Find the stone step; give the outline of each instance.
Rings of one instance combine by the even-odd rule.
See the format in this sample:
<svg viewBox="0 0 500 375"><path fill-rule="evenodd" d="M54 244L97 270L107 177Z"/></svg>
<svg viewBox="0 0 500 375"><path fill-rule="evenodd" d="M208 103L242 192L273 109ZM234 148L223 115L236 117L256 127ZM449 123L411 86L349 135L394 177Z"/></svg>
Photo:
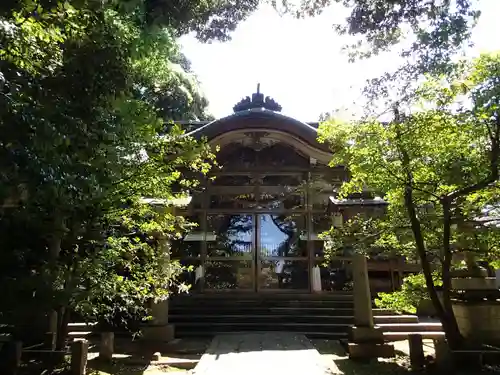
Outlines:
<svg viewBox="0 0 500 375"><path fill-rule="evenodd" d="M334 315L338 316L343 315L353 315L354 309L353 307L298 307L275 307L253 306L221 306L213 307L201 306L197 307L193 306L183 306L181 307L173 305L169 309L171 315L221 315L223 314L236 315L240 314L245 315L275 314L288 315ZM401 315L391 310L385 309L373 309L373 314L376 316L401 316Z"/></svg>
<svg viewBox="0 0 500 375"><path fill-rule="evenodd" d="M265 323L275 322L279 324L284 321L298 323L304 322L329 323L340 323L349 325L354 323L354 315L324 315L308 314L304 315L294 314L271 314L267 313L259 314L197 314L190 315L182 314L171 314L169 316L169 321L175 324L185 322L195 321L199 324L209 324L213 322L235 323L242 322L267 322ZM385 316L375 316L374 320L376 324L405 323L418 323L418 317L414 315L407 315Z"/></svg>
<svg viewBox="0 0 500 375"><path fill-rule="evenodd" d="M331 322L338 321L342 323L350 323L355 318L351 315L318 315L282 314L274 314L265 313L261 314L208 314L210 315L203 314L183 315L169 314L169 322L178 322L195 321L201 324L213 322L246 322L250 321L255 322L268 322L275 321L279 323L283 321L294 322L307 322L312 320L312 319L320 321L329 321Z"/></svg>
<svg viewBox="0 0 500 375"><path fill-rule="evenodd" d="M92 330L96 327L96 323L73 322L72 322L68 324L68 330L71 332L90 331Z"/></svg>
<svg viewBox="0 0 500 375"><path fill-rule="evenodd" d="M377 308L373 308L372 311L373 311L373 315L379 316L382 315L398 315L400 314L394 311L395 310L387 309Z"/></svg>
<svg viewBox="0 0 500 375"><path fill-rule="evenodd" d="M12 339L12 335L9 333L0 333L0 342L7 342L11 340Z"/></svg>
<svg viewBox="0 0 500 375"><path fill-rule="evenodd" d="M421 335L423 339L434 339L441 338L445 336L444 332L440 331L431 331L421 332L410 331L406 332L383 332L384 340L388 342L397 341L402 341L407 340L410 334L417 334Z"/></svg>
<svg viewBox="0 0 500 375"><path fill-rule="evenodd" d="M374 318L374 323L379 325L382 324L388 324L392 323L396 324L409 323L416 323L420 322L418 316L414 315L375 315Z"/></svg>
<svg viewBox="0 0 500 375"><path fill-rule="evenodd" d="M273 300L290 300L305 301L318 300L322 301L333 300L349 300L353 299L353 293L348 291L346 292L338 291L340 292L328 293L268 293L231 293L233 292L225 293L194 293L174 295L171 300L219 300L223 301L240 300L249 300L253 301L258 300L264 301Z"/></svg>
<svg viewBox="0 0 500 375"><path fill-rule="evenodd" d="M354 322L354 305L351 293L335 294L329 296L309 294L298 297L292 294L270 295L261 294L257 295L232 295L219 293L212 295L192 295L173 298L169 304L169 320L175 326L176 336L181 337L185 335L210 335L219 332L229 333L233 332L280 331L307 332L309 336L314 334L318 337L332 338L339 333L343 335L347 333ZM418 317L409 315L400 315L391 310L374 308L374 320L376 324L391 324L418 323Z"/></svg>
<svg viewBox="0 0 500 375"><path fill-rule="evenodd" d="M432 332L441 331L442 327L441 323L382 323L377 325L385 332Z"/></svg>
<svg viewBox="0 0 500 375"><path fill-rule="evenodd" d="M196 338L207 337L212 337L218 335L229 335L227 334L236 335L240 335L251 332L253 333L257 333L260 331L244 331L230 331L215 330L211 331L176 331L176 337L183 338L187 338L192 337ZM298 331L293 333L303 334L309 338L321 338L328 339L339 340L347 338L348 334L347 332L320 332ZM278 330L270 331L266 330L265 332L281 332Z"/></svg>
<svg viewBox="0 0 500 375"><path fill-rule="evenodd" d="M180 322L174 323L176 331L183 330L214 330L212 329L227 331L279 331L289 330L290 331L314 331L318 330L325 331L346 331L350 326L350 324L340 323L332 323L322 324L315 322L306 323L284 322L279 323L271 322L251 322L245 321L236 323L226 322L213 322L209 323L203 322L192 322Z"/></svg>
<svg viewBox="0 0 500 375"><path fill-rule="evenodd" d="M181 307L177 306L170 306L169 311L170 315L221 315L225 314L234 315L266 315L270 314L283 315L353 315L353 307L337 307L333 308L329 307L276 307L254 306L231 306L205 307L185 306Z"/></svg>
<svg viewBox="0 0 500 375"><path fill-rule="evenodd" d="M343 308L354 307L354 302L350 300L345 300L333 301L329 300L325 301L316 300L306 301L284 300L285 299L260 301L248 300L234 300L230 301L206 300L196 299L198 300L186 301L170 301L169 306L172 309L181 308L212 309L221 309L237 307L253 307L251 308L261 307L270 308L277 307L300 308L300 307L307 308L325 307L332 308Z"/></svg>
<svg viewBox="0 0 500 375"><path fill-rule="evenodd" d="M94 332L90 331L72 331L68 332L68 337L73 339L78 338L84 338L90 336L94 334Z"/></svg>
<svg viewBox="0 0 500 375"><path fill-rule="evenodd" d="M327 325L309 324L266 324L262 323L254 324L211 324L197 325L189 324L175 324L175 335L180 338L185 337L193 337L197 336L204 337L222 333L249 332L283 332L306 333L309 335L316 335L316 337L320 337L336 339L346 336L349 330L349 325L342 324L338 325L331 324Z"/></svg>

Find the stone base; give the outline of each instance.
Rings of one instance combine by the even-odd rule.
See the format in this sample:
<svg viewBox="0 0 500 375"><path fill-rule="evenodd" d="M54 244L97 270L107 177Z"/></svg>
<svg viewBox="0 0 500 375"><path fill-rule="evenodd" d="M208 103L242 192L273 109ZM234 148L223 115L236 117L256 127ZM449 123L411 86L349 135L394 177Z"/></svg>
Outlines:
<svg viewBox="0 0 500 375"><path fill-rule="evenodd" d="M380 327L374 326L374 327L352 326L349 335L349 342L360 343L368 342L371 343L384 343L383 332Z"/></svg>
<svg viewBox="0 0 500 375"><path fill-rule="evenodd" d="M500 302L487 301L469 302L453 301L453 309L461 334L469 340L474 341L491 343L500 344Z"/></svg>
<svg viewBox="0 0 500 375"><path fill-rule="evenodd" d="M143 339L147 341L162 342L169 342L173 340L175 336L174 335L174 325L170 324L164 325L148 325L142 328Z"/></svg>
<svg viewBox="0 0 500 375"><path fill-rule="evenodd" d="M384 343L383 331L378 327L353 326L349 334L349 342L347 345L347 351L349 354L349 358L354 359L365 360L379 358L379 357L386 358L394 357L395 355L394 346L389 344Z"/></svg>
<svg viewBox="0 0 500 375"><path fill-rule="evenodd" d="M390 358L395 357L395 352L393 344L377 343L372 343L366 342L364 343L348 343L348 353L350 359L358 359L363 360L379 358Z"/></svg>
<svg viewBox="0 0 500 375"><path fill-rule="evenodd" d="M457 290L477 290L481 291L486 290L497 290L496 279L495 277L469 277L467 278L452 278L451 283L452 289Z"/></svg>

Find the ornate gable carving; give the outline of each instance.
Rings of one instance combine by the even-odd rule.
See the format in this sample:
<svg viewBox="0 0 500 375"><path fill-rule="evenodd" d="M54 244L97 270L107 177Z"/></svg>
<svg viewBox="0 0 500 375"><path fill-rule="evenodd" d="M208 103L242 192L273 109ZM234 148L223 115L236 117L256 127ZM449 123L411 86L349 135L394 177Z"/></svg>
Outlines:
<svg viewBox="0 0 500 375"><path fill-rule="evenodd" d="M257 92L253 94L251 98L248 96L239 101L233 108L234 112L238 112L250 109L265 109L277 112L281 112L282 108L274 99L268 96L264 97L264 96L260 91L260 82L257 86Z"/></svg>

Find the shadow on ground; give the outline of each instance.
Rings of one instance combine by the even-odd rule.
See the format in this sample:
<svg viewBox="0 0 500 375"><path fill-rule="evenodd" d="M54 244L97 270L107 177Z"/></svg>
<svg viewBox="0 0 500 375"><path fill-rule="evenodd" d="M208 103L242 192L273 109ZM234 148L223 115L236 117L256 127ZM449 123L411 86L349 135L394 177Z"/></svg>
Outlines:
<svg viewBox="0 0 500 375"><path fill-rule="evenodd" d="M459 368L452 369L448 367L445 371L435 366L429 366L426 371L418 372L411 371L408 355L402 351L396 350L396 357L389 359L380 359L377 361L371 361L366 363L350 360L340 342L333 340L313 340L311 341L321 355L325 357L328 361L333 361L337 370L336 374L353 375L411 374L417 374L442 375L446 374L455 375L490 375L495 374L500 375L500 366L485 366L481 369Z"/></svg>
<svg viewBox="0 0 500 375"><path fill-rule="evenodd" d="M97 353L91 353L88 363L88 368L87 375L157 375L168 373L181 373L195 366L189 361L198 360L205 351L209 341L205 340L176 340L172 343L164 344L147 344L142 341L120 340L115 343L115 354L111 362L102 361L96 357ZM159 359L156 357L158 352L160 355Z"/></svg>
<svg viewBox="0 0 500 375"><path fill-rule="evenodd" d="M118 358L109 363L104 362L98 359L93 359L88 362L87 375L102 375L106 374L121 375L140 375L144 374L146 370L150 367L150 363L132 363L126 359L122 359Z"/></svg>
<svg viewBox="0 0 500 375"><path fill-rule="evenodd" d="M408 374L409 370L409 365L406 354L400 351L396 351L396 358L374 360L367 362L362 362L350 360L344 348L339 341L333 340L313 340L311 341L320 354L325 357L328 361L332 361L338 370L337 374L354 375L367 375L390 374Z"/></svg>

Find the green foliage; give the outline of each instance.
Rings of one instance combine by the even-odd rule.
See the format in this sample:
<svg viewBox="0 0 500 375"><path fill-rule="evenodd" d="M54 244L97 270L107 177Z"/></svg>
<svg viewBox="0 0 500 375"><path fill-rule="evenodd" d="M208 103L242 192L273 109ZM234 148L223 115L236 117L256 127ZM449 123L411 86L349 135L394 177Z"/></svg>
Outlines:
<svg viewBox="0 0 500 375"><path fill-rule="evenodd" d="M421 272L420 274L410 275L404 279L400 290L390 293L379 293L375 301L376 306L379 308L391 309L400 313L408 313L415 314L421 301L430 299L424 275ZM433 276L434 284L437 288L443 285L439 275L435 273Z"/></svg>
<svg viewBox="0 0 500 375"><path fill-rule="evenodd" d="M429 80L416 94L414 112L389 123L382 123L373 119L351 123L341 123L334 120L324 123L320 128L320 140L330 143L335 153L331 165L348 165L352 178L341 186L340 197L362 191L365 186L385 194L385 199L389 201L388 214L381 220L372 220L363 224L360 217L338 230L354 232L379 233L371 243L375 246L407 246L408 242L413 243L411 229L406 210L404 194L409 183L413 189L413 201L417 207L419 220L425 229L424 233L427 250L438 255L442 249L442 228L443 212L439 202L442 197L450 196L454 198L453 222L463 229L482 213L484 206L497 202L498 192L495 185L490 185L491 163L497 164L497 157L492 152L491 136L496 137L496 106L494 102L498 88L497 65L500 61L497 55L485 55L478 59L460 80L448 84L444 81ZM453 239L470 235L470 231L454 230ZM458 199L457 194L470 191L468 187L478 185L480 189ZM472 103L472 107L462 106L455 110L460 103ZM403 156L408 158L407 166ZM485 231L484 235L493 235Z"/></svg>
<svg viewBox="0 0 500 375"><path fill-rule="evenodd" d="M363 191L366 186L383 194L389 205L386 215L367 224L356 222L344 230L370 239L367 247L378 249L390 248L419 260L423 268L427 286L450 340L458 332L450 301L451 278L450 274L452 255L459 251L473 251L490 260L498 255L497 230L488 229L477 218L483 216L487 207L497 207L499 194L498 186L500 153L500 124L498 95L500 88L500 54L480 56L451 77L429 78L414 95L412 105L404 114L399 106L395 107L393 120L385 124L374 118L348 124L333 120L320 126L320 139L331 144L334 155L331 165L345 165L351 173L351 179L343 184L339 192L340 197ZM439 303L435 294L435 285L431 276L432 262L442 276L444 295L443 304ZM337 231L331 230L331 237L335 237Z"/></svg>
<svg viewBox="0 0 500 375"><path fill-rule="evenodd" d="M149 304L168 298L170 293L190 288L176 280L183 268L178 263L165 258L168 248L165 242L179 237L189 224L173 212L172 199L183 196L198 183L195 177L206 174L215 161L208 145L185 136L172 120L206 117L206 99L198 92L196 78L184 68L189 65L176 44L175 38L184 19L173 12L167 21L138 22L152 17L144 11L146 2L108 2L81 1L68 3L48 1L14 2L12 8L0 6L1 61L0 110L0 232L3 247L0 262L0 291L4 297L0 305L1 323L46 322L39 318L51 309L59 310L62 328L69 314L78 313L86 319L114 326L124 326L147 317ZM142 196L165 200L166 206L154 207L143 203ZM177 29L173 25L175 20L180 22Z"/></svg>

